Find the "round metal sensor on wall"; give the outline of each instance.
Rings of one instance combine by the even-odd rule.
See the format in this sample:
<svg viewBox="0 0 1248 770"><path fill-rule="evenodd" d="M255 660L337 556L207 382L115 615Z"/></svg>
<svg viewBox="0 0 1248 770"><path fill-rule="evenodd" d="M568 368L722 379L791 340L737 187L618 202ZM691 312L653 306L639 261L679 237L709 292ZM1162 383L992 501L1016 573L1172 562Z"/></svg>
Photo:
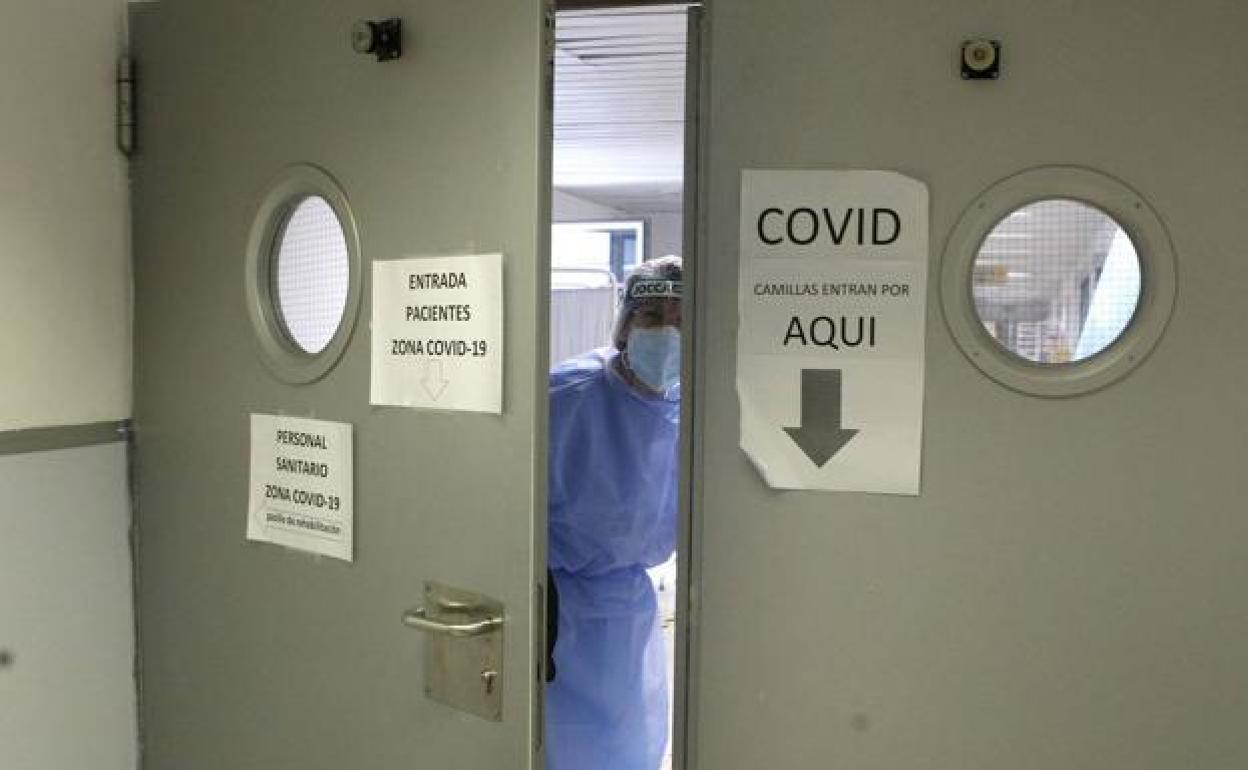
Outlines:
<svg viewBox="0 0 1248 770"><path fill-rule="evenodd" d="M328 174L310 165L297 165L284 170L260 203L248 240L245 283L248 310L264 362L277 377L290 383L306 383L321 378L337 362L350 338L359 309L361 268L358 236L345 194Z"/></svg>
<svg viewBox="0 0 1248 770"><path fill-rule="evenodd" d="M1080 167L1047 167L1021 172L994 185L968 207L952 232L943 256L941 287L944 315L955 340L971 362L992 379L1019 391L1037 396L1071 396L1097 390L1119 379L1141 363L1158 342L1172 311L1177 284L1173 248L1161 220L1136 192L1108 176Z"/></svg>

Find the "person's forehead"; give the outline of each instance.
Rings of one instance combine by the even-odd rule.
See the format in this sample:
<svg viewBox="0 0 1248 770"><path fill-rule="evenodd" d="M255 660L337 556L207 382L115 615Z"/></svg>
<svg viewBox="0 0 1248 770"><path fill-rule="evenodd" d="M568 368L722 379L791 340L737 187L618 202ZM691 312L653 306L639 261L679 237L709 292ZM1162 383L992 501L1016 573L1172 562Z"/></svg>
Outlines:
<svg viewBox="0 0 1248 770"><path fill-rule="evenodd" d="M679 313L681 308L681 300L672 298L650 298L637 302L633 315L659 316L668 317Z"/></svg>

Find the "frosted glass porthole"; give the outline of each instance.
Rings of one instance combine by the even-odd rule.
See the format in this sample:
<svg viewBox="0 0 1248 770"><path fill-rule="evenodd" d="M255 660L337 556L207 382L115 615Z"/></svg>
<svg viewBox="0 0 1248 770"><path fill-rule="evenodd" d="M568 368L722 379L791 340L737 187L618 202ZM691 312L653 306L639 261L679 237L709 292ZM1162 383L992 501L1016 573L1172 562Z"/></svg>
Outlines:
<svg viewBox="0 0 1248 770"><path fill-rule="evenodd" d="M258 208L248 245L246 273L247 306L265 364L281 379L294 383L312 382L325 374L339 359L351 336L360 300L360 262L358 237L345 194L328 174L312 166L300 165L287 168L267 193Z"/></svg>
<svg viewBox="0 0 1248 770"><path fill-rule="evenodd" d="M287 335L303 351L313 355L321 353L328 345L340 325L346 306L349 283L349 255L344 231L334 211L325 199L312 195L295 204L276 244L272 262L272 295L278 316Z"/></svg>
<svg viewBox="0 0 1248 770"><path fill-rule="evenodd" d="M997 382L1025 393L1042 396L1070 396L1097 390L1119 379L1141 364L1160 340L1173 309L1177 281L1173 247L1160 218L1137 192L1107 175L1077 167L1047 167L1027 170L994 184L970 204L948 238L941 268L941 298L946 320L957 344L975 366Z"/></svg>
<svg viewBox="0 0 1248 770"><path fill-rule="evenodd" d="M1012 212L999 221L980 244L972 268L971 283L973 306L986 331L1007 351L1030 362L1048 365L1078 362L1100 353L1121 337L1135 316L1141 296L1140 258L1128 233L1111 217L1096 207L1074 200L1053 199L1031 203Z"/></svg>

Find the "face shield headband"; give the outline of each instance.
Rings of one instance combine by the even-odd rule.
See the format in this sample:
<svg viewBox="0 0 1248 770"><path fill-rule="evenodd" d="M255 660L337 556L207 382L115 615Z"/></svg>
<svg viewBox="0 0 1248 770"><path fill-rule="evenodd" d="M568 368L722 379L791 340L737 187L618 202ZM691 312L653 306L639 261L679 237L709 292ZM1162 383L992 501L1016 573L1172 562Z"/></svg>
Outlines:
<svg viewBox="0 0 1248 770"><path fill-rule="evenodd" d="M658 279L643 279L632 282L628 290L628 301L639 301L649 299L681 299L683 285L682 281Z"/></svg>

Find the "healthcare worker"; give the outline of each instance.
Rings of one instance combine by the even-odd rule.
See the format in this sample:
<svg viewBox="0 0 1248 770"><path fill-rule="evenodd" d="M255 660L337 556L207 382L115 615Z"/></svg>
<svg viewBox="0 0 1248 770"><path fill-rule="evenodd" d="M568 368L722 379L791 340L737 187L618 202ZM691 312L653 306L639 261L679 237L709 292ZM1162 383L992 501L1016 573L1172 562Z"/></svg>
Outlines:
<svg viewBox="0 0 1248 770"><path fill-rule="evenodd" d="M669 725L666 668L655 594L646 569L666 562L675 548L679 468L678 439L682 267L680 258L671 256L644 263L628 277L613 336L614 348L603 348L565 362L553 369L550 381L549 564L558 594L558 632L553 656L557 674L546 690L547 770L657 770L664 757Z"/></svg>

